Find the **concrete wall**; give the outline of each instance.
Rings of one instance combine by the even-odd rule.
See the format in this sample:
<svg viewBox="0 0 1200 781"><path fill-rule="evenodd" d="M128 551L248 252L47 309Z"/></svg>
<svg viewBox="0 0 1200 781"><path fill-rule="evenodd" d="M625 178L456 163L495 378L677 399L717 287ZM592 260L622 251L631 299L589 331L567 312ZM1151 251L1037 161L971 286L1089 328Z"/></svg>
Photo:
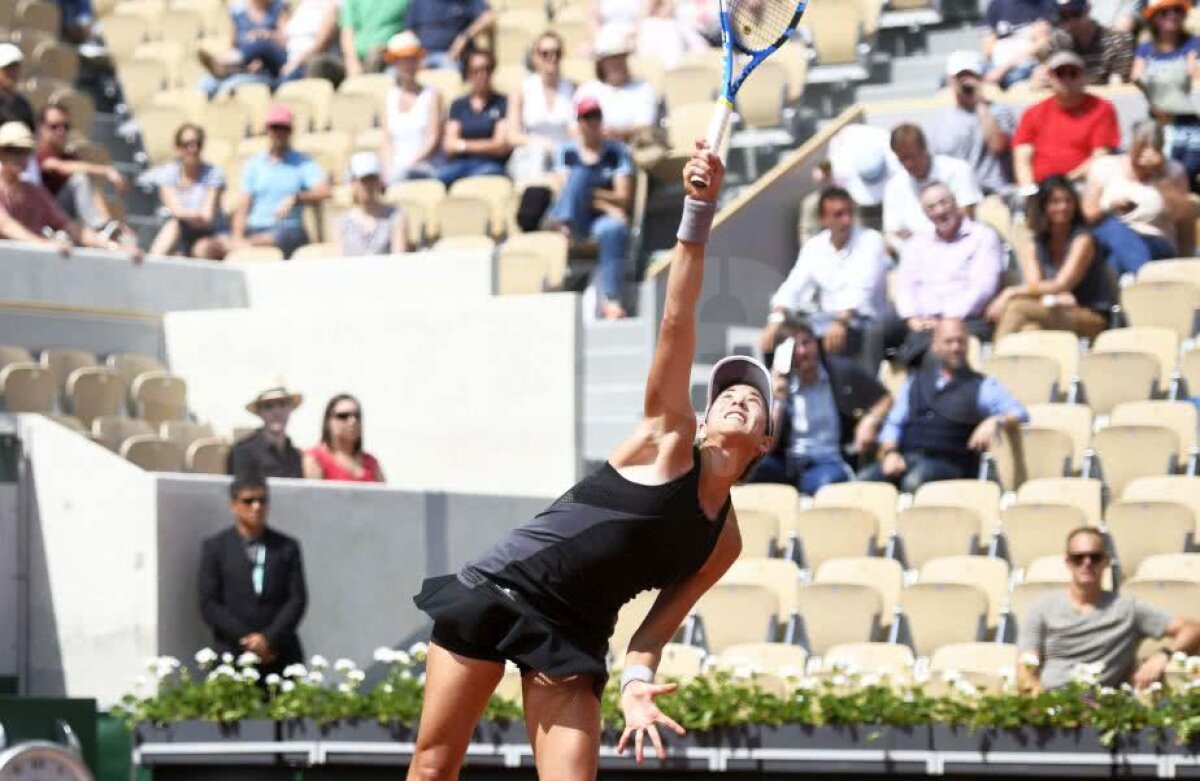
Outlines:
<svg viewBox="0 0 1200 781"><path fill-rule="evenodd" d="M154 315L134 315L104 310L76 309L54 305L0 303L0 343L26 347L36 356L41 349L49 347L68 347L93 351L101 358L112 352L137 352L165 359L161 319Z"/></svg>
<svg viewBox="0 0 1200 781"><path fill-rule="evenodd" d="M189 380L189 404L196 415L222 430L256 421L242 406L275 373L307 396L288 428L297 445L307 447L319 439L320 417L327 398L344 391L360 394L364 407L366 448L380 458L390 485L410 489L512 495L552 495L578 478L581 461L581 330L577 296L564 294L498 298L376 310L344 307L325 309L172 313L164 318L170 366Z"/></svg>
<svg viewBox="0 0 1200 781"><path fill-rule="evenodd" d="M19 655L18 632L21 621L19 607L22 594L18 531L18 492L16 483L0 483L0 676L17 676Z"/></svg>

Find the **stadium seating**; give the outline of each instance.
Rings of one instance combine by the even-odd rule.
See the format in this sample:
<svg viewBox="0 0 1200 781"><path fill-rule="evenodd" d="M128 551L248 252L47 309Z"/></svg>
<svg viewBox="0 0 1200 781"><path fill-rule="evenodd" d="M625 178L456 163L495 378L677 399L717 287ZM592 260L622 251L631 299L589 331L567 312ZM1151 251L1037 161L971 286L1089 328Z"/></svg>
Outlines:
<svg viewBox="0 0 1200 781"><path fill-rule="evenodd" d="M728 647L738 644L774 640L779 627L780 609L778 598L772 590L762 586L724 583L718 583L701 597L694 608L689 621L689 632L694 633L693 627L698 623L702 627L705 646L710 653L719 654Z"/></svg>
<svg viewBox="0 0 1200 781"><path fill-rule="evenodd" d="M981 556L964 555L931 559L924 564L919 573L919 584L963 584L973 586L985 594L988 600L987 625L989 629L995 627L1007 597L1009 582L1009 568L1003 559Z"/></svg>
<svg viewBox="0 0 1200 781"><path fill-rule="evenodd" d="M830 671L845 668L860 672L883 673L897 677L907 677L915 661L912 650L902 645L879 642L841 643L828 649L822 657L823 669Z"/></svg>
<svg viewBox="0 0 1200 781"><path fill-rule="evenodd" d="M715 659L715 668L733 671L746 666L755 672L763 672L785 677L799 677L805 670L808 654L801 646L778 642L762 642L732 645L727 648Z"/></svg>
<svg viewBox="0 0 1200 781"><path fill-rule="evenodd" d="M880 623L883 627L891 626L893 615L896 609L903 584L903 572L899 562L888 558L862 556L861 557L829 559L817 569L813 581L819 584L843 584L869 586L877 592L881 601Z"/></svg>
<svg viewBox="0 0 1200 781"><path fill-rule="evenodd" d="M897 504L899 496L897 489L889 483L877 482L848 482L828 485L819 490L813 500L814 507L826 507L857 508L865 510L873 515L877 523L878 533L877 544L881 546L896 529Z"/></svg>
<svg viewBox="0 0 1200 781"><path fill-rule="evenodd" d="M872 586L813 583L800 589L797 595L799 615L795 628L790 630L795 640L811 654L820 655L830 648L839 644L871 641L880 635L882 602L878 592Z"/></svg>
<svg viewBox="0 0 1200 781"><path fill-rule="evenodd" d="M756 585L769 589L775 594L783 616L790 616L797 608L796 593L802 582L801 571L794 562L783 558L743 557L736 561L722 577L720 582L738 585Z"/></svg>
<svg viewBox="0 0 1200 781"><path fill-rule="evenodd" d="M1009 562L1015 569L1025 569L1035 560L1045 556L1061 555L1068 533L1088 524L1088 518L1082 509L1071 505L1029 502L1015 504L1006 508L1002 513L1002 525L1005 551Z"/></svg>
<svg viewBox="0 0 1200 781"><path fill-rule="evenodd" d="M1089 525L1099 525L1102 513L1102 484L1099 479L1087 478L1045 478L1027 481L1017 490L1017 504L1039 503L1072 505L1080 509L1088 520Z"/></svg>
<svg viewBox="0 0 1200 781"><path fill-rule="evenodd" d="M977 511L961 507L927 505L923 506L915 505L899 515L897 522L897 533L903 553L903 560L910 569L919 569L927 562L938 557L953 556L974 553L981 540L981 523Z"/></svg>
<svg viewBox="0 0 1200 781"><path fill-rule="evenodd" d="M877 524L873 515L867 511L845 507L813 507L795 514L789 524L785 519L780 527L786 532L790 532L787 555L800 563L804 567L814 571L830 559L869 555L876 544Z"/></svg>
<svg viewBox="0 0 1200 781"><path fill-rule="evenodd" d="M1011 355L1043 357L1054 361L1058 367L1058 377L1057 382L1060 392L1065 393L1078 371L1080 349L1076 335L1066 331L1028 331L1009 335L995 344L994 348L996 356L1007 356Z"/></svg>
<svg viewBox="0 0 1200 781"><path fill-rule="evenodd" d="M1195 530L1196 522L1191 509L1184 505L1161 501L1122 501L1109 506L1105 516L1105 525L1112 540L1117 561L1123 574L1132 574L1137 572L1143 560L1154 553L1173 552L1182 552L1189 537Z"/></svg>
<svg viewBox="0 0 1200 781"><path fill-rule="evenodd" d="M987 594L977 587L963 583L926 583L922 582L904 589L900 598L900 610L903 618L898 637L911 646L918 656L929 656L936 648L953 643L972 642L985 639L989 606Z"/></svg>
<svg viewBox="0 0 1200 781"><path fill-rule="evenodd" d="M1092 446L1099 469L1105 484L1114 496L1120 496L1125 487L1131 480L1141 477L1170 474L1177 470L1179 456L1178 435L1174 430L1156 425L1111 425L1094 433ZM1085 474L1091 474L1093 470L1085 463Z"/></svg>

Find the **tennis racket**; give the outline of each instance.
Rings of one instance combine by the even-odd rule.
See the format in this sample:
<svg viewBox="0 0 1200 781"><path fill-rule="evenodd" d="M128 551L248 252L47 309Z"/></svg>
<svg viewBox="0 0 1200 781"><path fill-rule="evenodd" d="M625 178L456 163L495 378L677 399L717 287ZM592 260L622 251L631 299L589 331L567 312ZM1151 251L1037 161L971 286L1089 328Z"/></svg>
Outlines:
<svg viewBox="0 0 1200 781"><path fill-rule="evenodd" d="M752 71L791 38L809 0L720 0L719 14L723 53L723 91L715 105L706 136L709 149L718 154L727 130L736 94ZM738 74L734 76L734 58L735 52L750 58ZM693 177L692 184L698 187L708 186L701 177Z"/></svg>

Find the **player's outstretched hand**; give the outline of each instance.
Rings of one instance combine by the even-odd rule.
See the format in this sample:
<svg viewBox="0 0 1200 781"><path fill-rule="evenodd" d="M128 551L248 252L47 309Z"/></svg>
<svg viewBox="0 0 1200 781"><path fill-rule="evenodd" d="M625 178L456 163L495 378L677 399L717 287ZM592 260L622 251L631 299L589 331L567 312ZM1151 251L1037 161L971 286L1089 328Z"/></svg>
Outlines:
<svg viewBox="0 0 1200 781"><path fill-rule="evenodd" d="M696 150L692 157L684 167L683 174L683 181L686 194L692 198L705 201L715 202L722 185L725 172L725 167L719 156L711 152L706 142L698 139L695 144Z"/></svg>
<svg viewBox="0 0 1200 781"><path fill-rule="evenodd" d="M638 764L642 763L644 758L644 738L648 734L659 759L666 759L666 753L657 729L656 724L660 724L680 735L686 734L685 730L678 724L660 711L654 702L654 698L677 690L677 684L655 684L638 681L632 681L626 685L621 698L621 703L625 719L625 728L616 746L617 753L622 754L632 738L634 746L634 755Z"/></svg>

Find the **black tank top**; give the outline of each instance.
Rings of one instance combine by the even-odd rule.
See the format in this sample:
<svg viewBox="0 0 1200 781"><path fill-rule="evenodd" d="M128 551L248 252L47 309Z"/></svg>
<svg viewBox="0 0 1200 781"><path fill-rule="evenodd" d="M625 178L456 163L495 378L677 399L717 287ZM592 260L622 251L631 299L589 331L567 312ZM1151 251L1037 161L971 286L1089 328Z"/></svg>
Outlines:
<svg viewBox="0 0 1200 781"><path fill-rule="evenodd" d="M574 486L528 524L513 530L481 557L465 565L457 577L472 588L487 580L511 589L567 637L590 649L606 648L620 607L643 590L665 587L697 571L709 557L722 530L731 503L728 497L715 520L706 517L699 503L698 492L701 463L698 449L693 448L693 468L669 483L649 487L622 477L609 462Z"/></svg>

